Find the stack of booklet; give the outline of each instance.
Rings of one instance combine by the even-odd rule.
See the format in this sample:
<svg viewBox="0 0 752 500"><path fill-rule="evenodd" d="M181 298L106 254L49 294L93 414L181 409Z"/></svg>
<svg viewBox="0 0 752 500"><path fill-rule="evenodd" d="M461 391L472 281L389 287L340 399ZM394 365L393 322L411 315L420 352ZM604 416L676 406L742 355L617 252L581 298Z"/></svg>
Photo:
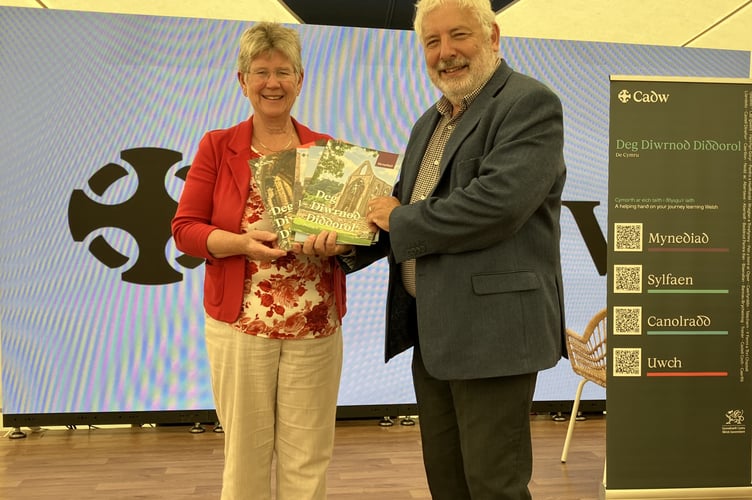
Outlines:
<svg viewBox="0 0 752 500"><path fill-rule="evenodd" d="M336 231L338 244L369 245L377 240L378 232L366 222L368 201L376 197L390 195L397 180L402 166L403 155L369 148L338 140L312 142L297 148L263 156L248 161L267 212L271 215L280 248L289 250L295 241L302 242L310 235L325 230Z"/></svg>

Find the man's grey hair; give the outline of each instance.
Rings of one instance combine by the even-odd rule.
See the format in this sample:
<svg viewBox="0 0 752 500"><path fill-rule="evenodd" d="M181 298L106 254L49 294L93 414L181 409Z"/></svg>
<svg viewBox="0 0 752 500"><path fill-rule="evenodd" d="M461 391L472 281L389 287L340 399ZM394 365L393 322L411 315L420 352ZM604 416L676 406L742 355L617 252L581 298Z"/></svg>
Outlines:
<svg viewBox="0 0 752 500"><path fill-rule="evenodd" d="M455 4L460 7L468 9L476 18L479 22L482 28L484 37L490 37L493 27L496 23L496 15L494 11L490 0L418 0L415 5L415 9L414 29L421 41L423 33L423 20L426 14L434 10L435 8L449 4Z"/></svg>

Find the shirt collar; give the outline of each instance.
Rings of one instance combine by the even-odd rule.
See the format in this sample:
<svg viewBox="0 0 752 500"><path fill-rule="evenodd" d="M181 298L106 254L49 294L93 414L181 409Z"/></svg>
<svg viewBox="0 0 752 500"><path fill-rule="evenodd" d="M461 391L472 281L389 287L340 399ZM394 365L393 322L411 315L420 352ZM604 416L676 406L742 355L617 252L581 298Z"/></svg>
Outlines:
<svg viewBox="0 0 752 500"><path fill-rule="evenodd" d="M479 94L491 78L498 68L501 62L500 58L497 59L494 69L480 85L468 94L464 96L460 104L460 111L458 115L462 114L470 105ZM451 115L453 107L452 103L443 95L436 104L436 107L439 113L443 115Z"/></svg>

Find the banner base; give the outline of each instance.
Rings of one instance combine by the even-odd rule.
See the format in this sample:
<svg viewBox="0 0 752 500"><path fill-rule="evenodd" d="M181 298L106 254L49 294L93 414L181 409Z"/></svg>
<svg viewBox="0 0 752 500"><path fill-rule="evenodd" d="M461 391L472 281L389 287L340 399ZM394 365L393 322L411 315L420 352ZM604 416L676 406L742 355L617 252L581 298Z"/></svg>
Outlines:
<svg viewBox="0 0 752 500"><path fill-rule="evenodd" d="M693 488L663 489L621 489L617 490L604 488L603 485L599 496L601 500L616 500L629 499L652 500L685 500L689 499L702 500L748 500L752 498L752 486L748 487Z"/></svg>

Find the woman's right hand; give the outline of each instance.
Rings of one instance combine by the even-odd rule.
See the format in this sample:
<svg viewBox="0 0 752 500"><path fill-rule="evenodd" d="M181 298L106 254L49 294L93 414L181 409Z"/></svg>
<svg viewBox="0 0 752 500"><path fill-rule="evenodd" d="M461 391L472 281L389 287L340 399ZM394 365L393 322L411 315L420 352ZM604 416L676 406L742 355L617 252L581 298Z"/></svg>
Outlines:
<svg viewBox="0 0 752 500"><path fill-rule="evenodd" d="M246 249L244 253L252 260L265 261L273 261L286 255L287 251L278 248L277 235L273 232L258 230L252 230L247 233L239 235L245 238Z"/></svg>
<svg viewBox="0 0 752 500"><path fill-rule="evenodd" d="M236 255L244 255L253 260L264 262L268 262L285 256L287 252L279 248L277 242L277 236L274 232L258 230L252 230L246 233L237 234L219 229L210 232L207 242L207 247L210 253L216 258L223 258Z"/></svg>

